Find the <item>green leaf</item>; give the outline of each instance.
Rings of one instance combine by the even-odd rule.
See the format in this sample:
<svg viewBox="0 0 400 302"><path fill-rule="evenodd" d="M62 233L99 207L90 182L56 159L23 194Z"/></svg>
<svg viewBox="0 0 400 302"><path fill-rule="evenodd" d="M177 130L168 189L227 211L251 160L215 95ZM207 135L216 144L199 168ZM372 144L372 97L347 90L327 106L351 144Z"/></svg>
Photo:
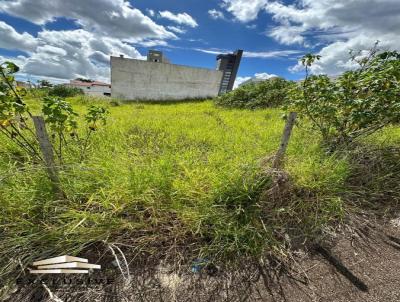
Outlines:
<svg viewBox="0 0 400 302"><path fill-rule="evenodd" d="M18 72L20 70L18 66L14 63L9 61L7 61L2 64L3 66L4 64L6 69L7 68L10 74L11 72L12 74Z"/></svg>

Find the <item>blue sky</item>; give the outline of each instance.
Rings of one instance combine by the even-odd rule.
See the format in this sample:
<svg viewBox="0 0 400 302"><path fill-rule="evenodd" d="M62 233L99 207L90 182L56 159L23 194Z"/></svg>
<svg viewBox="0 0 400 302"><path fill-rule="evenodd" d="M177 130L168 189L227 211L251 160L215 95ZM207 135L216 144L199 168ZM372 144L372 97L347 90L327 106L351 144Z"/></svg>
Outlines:
<svg viewBox="0 0 400 302"><path fill-rule="evenodd" d="M273 22L268 14L262 13L258 19L245 25L235 20L232 15L227 14L225 20L213 20L208 13L209 10L218 8L219 1L214 0L204 1L189 0L185 1L178 1L143 0L141 1L136 1L136 7L143 9L147 7L157 8L159 10L169 10L173 12L178 12L182 11L187 12L195 19L199 26L193 29L188 29L187 33L180 36L181 40L170 42L171 46L175 46L180 48L161 48L174 63L212 68L215 68L215 54L207 54L192 50L193 48L206 49L226 50L231 51L238 49L254 52L265 52L285 50L298 50L299 52L289 57L279 58L268 58L264 59L256 58L244 58L240 67L239 76L252 76L256 73L271 73L290 78L296 78L299 76L288 71L289 67L295 64L298 57L308 49L298 45L289 47L283 46L265 35L266 28L266 24L273 24ZM168 20L159 19L159 23L168 26L169 24ZM137 48L142 52L146 52L148 48L141 48Z"/></svg>
<svg viewBox="0 0 400 302"><path fill-rule="evenodd" d="M149 49L163 50L172 63L211 68L215 68L216 53L244 49L245 53L240 67L238 82L254 76L268 78L271 74L291 79L300 79L304 75L297 61L300 56L308 52L320 53L322 60L312 68L314 73L336 74L354 67L348 56L349 49L364 50L372 46L375 40L380 40L383 47L398 50L400 45L400 0L307 0L297 1L249 0L138 0L128 2L124 0L51 0L1 0L0 5L0 60L15 60L22 68L21 77L34 79L45 78L55 81L64 81L79 76L109 81L108 56L123 54L128 57L142 59Z"/></svg>

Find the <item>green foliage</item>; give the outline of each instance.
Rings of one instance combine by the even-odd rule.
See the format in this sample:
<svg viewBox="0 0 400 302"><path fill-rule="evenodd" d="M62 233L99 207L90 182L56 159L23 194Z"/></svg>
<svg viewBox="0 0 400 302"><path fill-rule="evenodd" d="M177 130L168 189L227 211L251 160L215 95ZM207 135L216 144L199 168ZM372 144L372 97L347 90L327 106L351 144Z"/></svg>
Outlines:
<svg viewBox="0 0 400 302"><path fill-rule="evenodd" d="M85 139L83 139L80 145L81 147L81 162L87 155L89 140L91 136L92 132L97 131L100 124L104 126L105 124L106 126L107 118L109 112L106 108L94 105L91 105L88 110L88 111L84 117L85 120L87 124L86 135Z"/></svg>
<svg viewBox="0 0 400 302"><path fill-rule="evenodd" d="M40 87L41 88L46 88L54 86L47 80L38 80L38 84Z"/></svg>
<svg viewBox="0 0 400 302"><path fill-rule="evenodd" d="M25 112L26 108L25 104L20 99L17 94L17 89L12 86L15 80L14 75L20 68L11 62L5 62L0 65L0 120L4 122L10 122L17 114L21 114Z"/></svg>
<svg viewBox="0 0 400 302"><path fill-rule="evenodd" d="M63 146L67 146L69 144L77 145L80 153L79 159L82 161L86 156L90 137L92 132L97 130L99 126L106 125L107 117L109 111L105 108L100 106L92 105L89 107L87 112L84 116L84 119L88 127L84 138L81 138L78 133L78 123L77 119L79 115L73 110L71 103L61 99L47 97L43 99L43 104L42 111L45 117L46 124L48 125L53 132L53 143L59 147L55 149L60 160L63 158Z"/></svg>
<svg viewBox="0 0 400 302"><path fill-rule="evenodd" d="M49 95L51 96L62 97L60 98L73 97L79 95L83 95L84 93L82 89L74 87L72 87L62 84L52 87L49 91Z"/></svg>
<svg viewBox="0 0 400 302"><path fill-rule="evenodd" d="M319 130L323 137L324 141L336 146L343 143L348 144L356 139L370 134L386 126L400 121L400 54L396 52L379 52L372 48L370 55L356 61L361 65L357 70L345 72L334 81L323 75L317 76L308 76L308 70L304 81L296 85L289 93L290 110L299 112L300 116L311 121L313 127ZM303 64L308 68L317 58L310 56L302 59Z"/></svg>
<svg viewBox="0 0 400 302"><path fill-rule="evenodd" d="M107 120L107 116L109 112L106 108L93 105L91 106L90 106L86 115L85 114L85 119L88 124L89 124L89 129L93 131L97 129L99 123L102 123L102 125L105 125Z"/></svg>
<svg viewBox="0 0 400 302"><path fill-rule="evenodd" d="M45 87L40 87L38 88L34 88L27 90L27 92L25 96L25 98L41 100L42 99L45 97L49 96L49 89L51 88Z"/></svg>
<svg viewBox="0 0 400 302"><path fill-rule="evenodd" d="M4 72L10 74L14 74L18 72L19 71L19 67L14 63L9 61L6 61L1 65Z"/></svg>
<svg viewBox="0 0 400 302"><path fill-rule="evenodd" d="M65 132L70 133L76 131L78 124L76 118L78 115L73 109L70 103L69 103L64 100L56 98L46 97L43 100L43 104L42 111L45 117L46 122L54 132L59 133Z"/></svg>
<svg viewBox="0 0 400 302"><path fill-rule="evenodd" d="M64 153L75 154L74 159L78 159L75 151L81 152L78 158L83 161L89 145L90 133L95 130L100 124L105 125L108 112L105 108L95 106L91 106L84 118L86 122L90 124L88 128L84 140L79 137L78 116L70 103L63 99L46 96L40 99L43 103L42 110L46 124L52 140L53 146L59 160L61 166L63 162ZM21 149L29 156L41 161L42 160L35 131L32 126L30 119L32 115L22 98L19 90L13 86L14 80L14 74L20 69L13 62L5 62L0 67L0 132ZM76 90L69 87L57 86L50 91L63 91L62 96L66 91L69 93ZM39 94L29 94L37 97Z"/></svg>
<svg viewBox="0 0 400 302"><path fill-rule="evenodd" d="M14 97L11 97L7 95L10 91L8 91L0 93L0 122L8 124L14 122L15 117L19 114L25 113L24 112L26 108L25 104L18 102L16 102Z"/></svg>
<svg viewBox="0 0 400 302"><path fill-rule="evenodd" d="M105 241L140 246L142 251L160 252L160 241L165 242L165 249L170 250L169 243L178 241L189 247L194 256L202 254L210 259L222 259L231 261L237 257L258 256L265 252L278 252L286 245L280 238L292 230L300 231L305 236L311 236L324 224L340 216L343 202L332 194L341 188L346 171L345 162L325 153L318 145L318 138L304 131L295 131L287 153L293 186L300 188L293 200L284 198L275 203L271 200L266 201L266 205L259 203L260 194L271 185L271 177L263 173L259 160L277 150L284 125L279 109L263 109L251 111L217 108L210 102L197 103L157 104L122 104L116 107L106 106L112 116L106 125L95 132L78 126L79 141L85 141L86 130L91 137L92 148L87 148L85 160L77 161L73 151L64 153L66 163L60 173L61 184L67 198L62 204L54 199L44 170L27 163L17 163L6 156L9 149L0 143L0 175L9 175L0 190L0 218L7 231L0 239L0 261L19 249L24 263L50 253L76 252L91 243ZM80 96L68 100L78 115L79 123L88 112L87 104L80 101ZM307 192L318 193L317 197L304 200L300 189L306 185ZM100 126L102 122L96 115L105 111L92 109L89 121L96 120ZM104 99L93 99L91 105L104 106ZM74 144L69 142L68 146L74 151Z"/></svg>
<svg viewBox="0 0 400 302"><path fill-rule="evenodd" d="M216 98L215 103L220 106L234 108L253 109L262 108L277 107L283 105L285 99L287 94L288 88L292 86L292 83L280 78L273 78L261 82L244 85L230 92Z"/></svg>
<svg viewBox="0 0 400 302"><path fill-rule="evenodd" d="M320 60L321 56L320 55L316 55L309 53L305 55L300 60L303 66L305 66L306 70L306 74L307 72L307 68L312 66L312 64L316 61Z"/></svg>
<svg viewBox="0 0 400 302"><path fill-rule="evenodd" d="M18 93L20 90L14 87L15 78L14 74L19 71L19 67L11 62L5 62L0 65L0 133L16 144L20 148L25 151L27 155L37 159L41 159L39 152L32 138L33 131L27 123L28 118L31 114L24 101L23 101Z"/></svg>

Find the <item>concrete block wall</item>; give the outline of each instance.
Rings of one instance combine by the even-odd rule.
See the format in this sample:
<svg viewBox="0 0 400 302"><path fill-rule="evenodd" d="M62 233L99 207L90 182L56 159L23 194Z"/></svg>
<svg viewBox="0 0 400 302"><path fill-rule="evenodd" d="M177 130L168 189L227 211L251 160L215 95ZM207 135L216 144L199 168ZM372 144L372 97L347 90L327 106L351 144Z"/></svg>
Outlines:
<svg viewBox="0 0 400 302"><path fill-rule="evenodd" d="M220 71L202 68L197 68L172 64L151 62L140 60L117 57L111 57L111 91L112 97L128 100L159 100L157 101L178 100L214 97L218 95L223 73Z"/></svg>

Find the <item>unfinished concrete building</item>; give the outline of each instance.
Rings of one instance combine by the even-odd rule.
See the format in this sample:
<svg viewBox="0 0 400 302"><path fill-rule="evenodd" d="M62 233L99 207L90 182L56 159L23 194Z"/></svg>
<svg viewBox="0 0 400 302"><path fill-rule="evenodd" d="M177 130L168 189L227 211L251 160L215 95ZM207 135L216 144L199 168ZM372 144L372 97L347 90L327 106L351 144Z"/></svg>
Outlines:
<svg viewBox="0 0 400 302"><path fill-rule="evenodd" d="M229 60L225 63L218 64L216 70L171 64L162 52L152 50L148 52L147 61L134 59L127 59L122 56L118 57L111 57L111 91L112 97L130 100L155 100L159 101L192 99L211 98L228 91L234 86L229 84L235 81L236 74L240 61L235 60L232 66ZM225 88L225 78L229 74L228 85Z"/></svg>
<svg viewBox="0 0 400 302"><path fill-rule="evenodd" d="M223 76L219 92L220 95L230 91L233 89L234 84L240 64L243 52L243 50L238 50L231 54L221 54L217 56L217 70L223 71Z"/></svg>
<svg viewBox="0 0 400 302"><path fill-rule="evenodd" d="M147 61L149 62L164 63L170 63L168 59L161 51L151 50L148 53L147 57Z"/></svg>

